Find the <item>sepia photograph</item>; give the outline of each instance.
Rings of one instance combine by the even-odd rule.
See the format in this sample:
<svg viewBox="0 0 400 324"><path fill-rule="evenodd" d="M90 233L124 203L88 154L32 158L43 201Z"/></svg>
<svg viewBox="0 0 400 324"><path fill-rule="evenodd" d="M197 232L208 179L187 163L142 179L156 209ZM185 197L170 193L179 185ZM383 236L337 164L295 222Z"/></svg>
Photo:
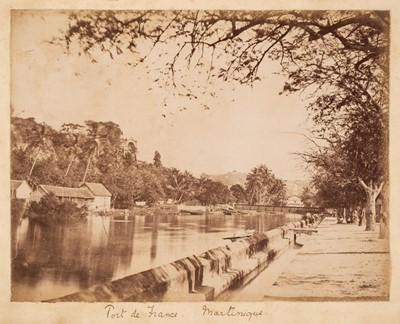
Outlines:
<svg viewBox="0 0 400 324"><path fill-rule="evenodd" d="M7 105L9 140L9 170L7 174L9 215L4 224L9 230L9 268L8 301L15 307L42 307L56 316L50 323L69 322L53 309L87 305L102 321L185 321L197 317L201 322L248 321L331 323L332 319L285 314L278 321L273 314L303 305L313 311L321 302L329 314L338 314L333 307L345 303L353 320L342 318L342 323L368 323L368 310L362 316L354 308L367 309L381 304L386 324L399 321L399 312L393 306L393 274L397 274L393 240L397 237L392 224L394 192L393 179L393 112L391 93L393 54L393 12L386 7L339 9L298 8L172 7L141 8L137 6L70 7L62 6L11 6L9 13L9 101ZM89 315L83 315L72 322L90 322Z"/></svg>

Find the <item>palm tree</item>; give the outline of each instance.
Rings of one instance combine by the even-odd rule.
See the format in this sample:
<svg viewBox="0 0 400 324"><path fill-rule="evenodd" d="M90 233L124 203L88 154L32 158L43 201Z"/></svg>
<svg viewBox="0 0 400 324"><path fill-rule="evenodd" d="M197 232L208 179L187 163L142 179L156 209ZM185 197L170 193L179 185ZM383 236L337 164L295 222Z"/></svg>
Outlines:
<svg viewBox="0 0 400 324"><path fill-rule="evenodd" d="M78 146L78 139L76 135L75 140L73 146L72 146L68 148L69 153L70 161L68 165L67 169L65 173L65 177L67 177L71 167L76 158L76 153Z"/></svg>
<svg viewBox="0 0 400 324"><path fill-rule="evenodd" d="M260 177L261 177L262 184L260 192L259 203L264 204L269 204L271 199L271 189L274 183L275 179L275 178L271 171L264 165L260 165L259 168Z"/></svg>
<svg viewBox="0 0 400 324"><path fill-rule="evenodd" d="M276 180L274 176L270 170L264 165L260 165L253 168L246 178L246 182L245 187L247 192L250 196L250 204L254 204L254 200L259 204L266 204L270 203L271 199L271 190L274 185Z"/></svg>
<svg viewBox="0 0 400 324"><path fill-rule="evenodd" d="M256 203L260 202L259 201L261 188L262 188L262 180L261 171L259 167L254 167L247 176L246 179L245 187L247 192L248 192L250 198L248 203L252 204L254 203L254 199L256 199Z"/></svg>
<svg viewBox="0 0 400 324"><path fill-rule="evenodd" d="M48 131L46 126L43 122L42 124L38 124L31 130L29 138L29 143L26 150L36 150L34 159L28 175L29 180L32 176L34 168L41 154L48 149L52 149L52 144L48 136Z"/></svg>
<svg viewBox="0 0 400 324"><path fill-rule="evenodd" d="M89 127L87 139L83 144L82 151L85 152L89 152L89 156L87 162L84 175L82 181L83 182L85 182L88 174L90 164L94 156L99 156L101 148L101 140L99 134L99 123L93 122L89 121L91 122L85 122L88 127Z"/></svg>
<svg viewBox="0 0 400 324"><path fill-rule="evenodd" d="M66 149L68 156L70 162L67 167L67 169L64 176L67 177L72 166L73 162L75 162L80 152L80 148L79 143L81 139L82 135L82 130L83 126L75 124L63 124L61 129L61 133L65 134L65 141L62 146Z"/></svg>
<svg viewBox="0 0 400 324"><path fill-rule="evenodd" d="M274 178L273 185L271 186L270 193L270 199L269 203L271 203L274 205L283 205L286 200L286 185L284 181L280 179Z"/></svg>
<svg viewBox="0 0 400 324"><path fill-rule="evenodd" d="M180 203L185 195L189 194L193 186L195 179L192 174L186 171L182 173L182 172L175 168L168 169L167 179L167 183L166 188L174 193L174 200Z"/></svg>

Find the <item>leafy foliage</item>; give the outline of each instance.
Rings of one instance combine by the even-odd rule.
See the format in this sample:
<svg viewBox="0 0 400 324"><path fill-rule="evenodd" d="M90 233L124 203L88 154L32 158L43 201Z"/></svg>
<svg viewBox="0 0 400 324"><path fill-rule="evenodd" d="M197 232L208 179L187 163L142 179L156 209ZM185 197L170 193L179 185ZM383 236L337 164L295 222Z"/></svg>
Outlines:
<svg viewBox="0 0 400 324"><path fill-rule="evenodd" d="M119 126L111 122L103 122L87 121L84 126L75 124L64 124L58 132L45 124L39 124L32 118L25 119L15 117L12 119L11 176L15 179L27 179L33 187L39 184L48 184L73 187L78 187L82 180L103 183L112 194L112 205L117 208L129 208L135 205L135 201L146 201L149 206L167 198L177 203L195 203L207 205L232 202L234 199L228 187L220 182L211 180L204 177L196 178L189 172L176 169L163 167L161 163L161 155L155 154L154 164L136 160L137 147L133 140L123 138ZM43 127L47 129L45 136L46 146L41 147L42 140L38 143L35 136L27 136L30 130ZM56 215L56 208L49 199L44 210L34 204L34 213L45 213L47 208ZM35 145L39 145L42 153L38 156Z"/></svg>
<svg viewBox="0 0 400 324"><path fill-rule="evenodd" d="M87 207L85 206L78 207L76 203L68 200L60 201L54 194L50 193L43 196L39 202L34 201L30 204L28 212L33 218L39 218L43 217L51 222L55 222L72 220L81 218L86 216L87 211Z"/></svg>
<svg viewBox="0 0 400 324"><path fill-rule="evenodd" d="M24 216L25 206L25 200L21 199L12 199L11 202L10 210L12 219L15 222L19 222L22 217Z"/></svg>
<svg viewBox="0 0 400 324"><path fill-rule="evenodd" d="M278 205L283 205L286 201L286 185L281 179L277 179L271 171L264 165L259 165L251 170L246 179L246 183L245 186L250 205L251 204Z"/></svg>
<svg viewBox="0 0 400 324"><path fill-rule="evenodd" d="M315 199L315 194L309 186L305 186L307 187L304 187L302 192L300 196L302 202L305 207L308 207L316 205L314 201Z"/></svg>
<svg viewBox="0 0 400 324"><path fill-rule="evenodd" d="M161 154L157 151L155 151L153 161L154 166L158 168L162 166L161 158Z"/></svg>
<svg viewBox="0 0 400 324"><path fill-rule="evenodd" d="M65 45L68 51L77 51L90 56L96 63L96 54L99 50L109 55L111 59L128 52L131 56L131 66L146 62L150 65L157 61L166 67L156 79L163 85L184 91L184 87L176 82L180 75L196 69L209 80L235 80L241 83L251 83L260 79L259 71L261 66L270 59L278 60L289 79L284 88L284 92L295 92L311 87L325 91L325 86L348 86L343 75L348 74L353 80L356 75L368 73L379 78L379 72L387 69L388 59L389 13L384 11L274 11L107 11L71 12L69 28L59 37L52 40L56 43ZM337 100L339 107L345 101L344 97ZM186 91L185 95L194 96L191 91ZM342 69L343 65L352 69ZM360 83L366 81L361 78Z"/></svg>
<svg viewBox="0 0 400 324"><path fill-rule="evenodd" d="M246 191L241 185L237 184L234 185L230 187L230 189L231 192L235 202L238 203L247 203L248 199Z"/></svg>
<svg viewBox="0 0 400 324"><path fill-rule="evenodd" d="M210 179L205 179L201 185L195 197L202 205L208 205L225 204L232 201L231 193L228 187L220 182L214 181Z"/></svg>

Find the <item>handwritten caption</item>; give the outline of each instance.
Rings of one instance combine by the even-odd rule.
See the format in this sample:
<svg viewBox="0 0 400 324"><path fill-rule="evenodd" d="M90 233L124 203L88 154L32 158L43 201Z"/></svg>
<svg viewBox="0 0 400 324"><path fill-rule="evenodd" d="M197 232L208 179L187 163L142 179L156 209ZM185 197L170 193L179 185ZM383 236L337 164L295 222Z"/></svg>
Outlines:
<svg viewBox="0 0 400 324"><path fill-rule="evenodd" d="M185 314L174 311L168 311L162 310L155 305L151 305L143 306L143 308L138 308L128 309L124 307L117 307L111 304L105 305L105 317L108 319L129 319L127 318L136 319L145 318L172 319L185 316L183 315ZM251 310L230 305L228 306L214 307L216 306L211 307L203 304L199 309L199 317L216 317L239 318L251 320L267 314L261 310Z"/></svg>
<svg viewBox="0 0 400 324"><path fill-rule="evenodd" d="M143 313L143 310L139 310L135 308L134 310L127 310L124 308L117 308L110 304L105 306L106 314L106 318L114 319L125 318L140 318L144 317L153 318L178 318L178 312L169 312L161 311L157 310L154 305L147 306L147 311Z"/></svg>

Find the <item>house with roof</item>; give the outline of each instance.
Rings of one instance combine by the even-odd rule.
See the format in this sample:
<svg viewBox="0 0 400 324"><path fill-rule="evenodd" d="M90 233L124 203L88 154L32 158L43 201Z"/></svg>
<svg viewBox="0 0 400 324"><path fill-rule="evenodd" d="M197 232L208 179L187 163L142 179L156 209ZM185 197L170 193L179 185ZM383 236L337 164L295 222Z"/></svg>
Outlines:
<svg viewBox="0 0 400 324"><path fill-rule="evenodd" d="M88 205L89 209L93 210L106 211L110 210L111 206L111 198L112 194L107 190L103 184L99 183L90 183L86 182L82 184L81 183L80 189L85 189L89 191L93 196L94 199Z"/></svg>
<svg viewBox="0 0 400 324"><path fill-rule="evenodd" d="M106 211L110 210L111 200L111 193L105 188L103 184L99 183L83 183L79 188L55 186L51 185L39 185L36 189L31 195L31 200L35 201L39 201L44 195L51 193L55 195L59 200L60 202L68 200L74 202L79 206L87 206L89 210Z"/></svg>
<svg viewBox="0 0 400 324"><path fill-rule="evenodd" d="M32 192L32 189L28 183L24 180L11 180L10 185L10 191L11 199L22 199L29 200Z"/></svg>
<svg viewBox="0 0 400 324"><path fill-rule="evenodd" d="M85 188L76 188L66 187L47 185L39 185L33 193L32 192L31 199L34 201L39 201L44 195L52 193L58 198L60 202L68 200L74 202L79 206L85 205L89 206L94 199L94 198L91 192Z"/></svg>

